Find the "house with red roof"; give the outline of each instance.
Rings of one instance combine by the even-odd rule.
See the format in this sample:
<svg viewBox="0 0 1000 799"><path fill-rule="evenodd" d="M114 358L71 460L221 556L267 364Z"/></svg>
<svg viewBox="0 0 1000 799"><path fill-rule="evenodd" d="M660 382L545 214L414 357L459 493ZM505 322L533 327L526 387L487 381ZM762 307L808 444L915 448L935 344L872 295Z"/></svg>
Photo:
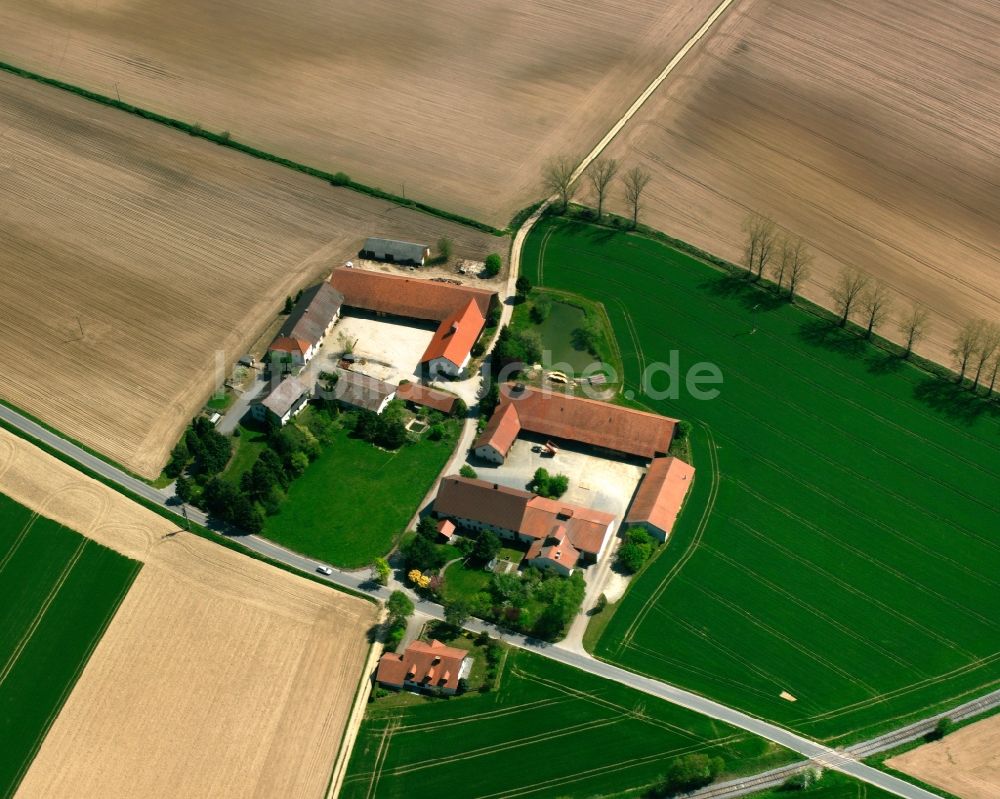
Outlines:
<svg viewBox="0 0 1000 799"><path fill-rule="evenodd" d="M507 385L501 388L501 399L488 424L473 446L476 456L501 465L521 431L585 444L614 453L650 459L668 452L678 422L674 419L601 401L520 386Z"/></svg>
<svg viewBox="0 0 1000 799"><path fill-rule="evenodd" d="M695 471L694 467L675 457L666 457L653 460L637 491L625 520L629 526L642 526L652 535L662 541L666 540L683 505L686 496L692 484Z"/></svg>
<svg viewBox="0 0 1000 799"><path fill-rule="evenodd" d="M452 475L442 479L433 507L434 514L440 518L449 519L460 527L475 531L493 529L500 537L530 544L529 557L546 559L555 564L573 562L569 572L579 564L597 561L605 550L615 524L615 516L609 513L539 496L529 492L482 480Z"/></svg>
<svg viewBox="0 0 1000 799"><path fill-rule="evenodd" d="M380 658L375 678L381 685L401 690L405 689L452 695L457 692L461 680L467 679L473 664L473 659L467 651L447 646L439 641L433 639L429 642L417 640L408 645L402 654L386 653Z"/></svg>

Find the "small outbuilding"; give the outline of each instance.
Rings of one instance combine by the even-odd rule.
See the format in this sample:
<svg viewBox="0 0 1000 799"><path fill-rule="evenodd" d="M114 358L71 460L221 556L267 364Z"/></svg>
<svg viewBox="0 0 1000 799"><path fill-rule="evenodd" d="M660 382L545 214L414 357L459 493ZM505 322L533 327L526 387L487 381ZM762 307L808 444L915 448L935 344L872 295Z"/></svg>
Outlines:
<svg viewBox="0 0 1000 799"><path fill-rule="evenodd" d="M333 388L332 399L345 406L371 411L377 414L381 414L396 395L396 386L359 372L338 370L336 383Z"/></svg>
<svg viewBox="0 0 1000 799"><path fill-rule="evenodd" d="M423 266L431 251L429 246L425 244L378 238L367 238L359 254L360 257L368 259L403 265Z"/></svg>

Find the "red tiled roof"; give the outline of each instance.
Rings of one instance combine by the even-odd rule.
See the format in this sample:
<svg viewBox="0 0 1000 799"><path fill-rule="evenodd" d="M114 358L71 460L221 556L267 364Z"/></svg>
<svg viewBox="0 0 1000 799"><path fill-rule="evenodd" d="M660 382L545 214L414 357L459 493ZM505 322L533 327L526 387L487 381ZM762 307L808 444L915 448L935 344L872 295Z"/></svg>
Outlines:
<svg viewBox="0 0 1000 799"><path fill-rule="evenodd" d="M308 350L311 345L306 341L290 337L278 337L270 345L269 350L275 350L283 352L293 353L297 352L303 354Z"/></svg>
<svg viewBox="0 0 1000 799"><path fill-rule="evenodd" d="M438 515L475 520L488 526L510 530L531 538L545 540L558 527L562 527L575 548L596 557L602 548L610 526L615 518L612 514L537 496L529 492L500 485L486 481L455 476L448 476L443 479L433 509Z"/></svg>
<svg viewBox="0 0 1000 799"><path fill-rule="evenodd" d="M605 402L528 388L516 393L513 387L509 385L502 388L500 402L494 414L507 414L510 406L515 407L518 427L533 433L582 443L632 455L650 458L666 453L673 437L676 420L655 414L631 409ZM474 446L493 442L489 435L493 419ZM497 448L505 455L506 450ZM499 443L507 441L505 436Z"/></svg>
<svg viewBox="0 0 1000 799"><path fill-rule="evenodd" d="M445 540L450 540L456 530L454 523L446 519L441 519L437 526L437 530L440 537Z"/></svg>
<svg viewBox="0 0 1000 799"><path fill-rule="evenodd" d="M626 523L633 524L647 522L669 534L691 485L693 476L695 471L693 467L675 457L667 457L654 459L640 485L626 518Z"/></svg>
<svg viewBox="0 0 1000 799"><path fill-rule="evenodd" d="M376 680L392 685L401 686L408 681L434 688L457 689L461 664L468 653L463 650L447 646L436 640L432 640L428 643L417 640L410 644L402 654L392 653L383 654L379 661Z"/></svg>
<svg viewBox="0 0 1000 799"><path fill-rule="evenodd" d="M531 544L525 557L529 562L539 557L556 562L568 569L573 569L577 565L580 555L580 551L569 542L564 525L557 525L546 539L537 539Z"/></svg>
<svg viewBox="0 0 1000 799"><path fill-rule="evenodd" d="M427 320L441 321L468 304L473 299L485 319L495 292L485 289L394 275L357 268L341 267L333 270L329 283L344 296L344 305L361 309Z"/></svg>
<svg viewBox="0 0 1000 799"><path fill-rule="evenodd" d="M508 403L497 407L487 425L474 444L474 449L488 444L505 457L516 439L521 427L515 407Z"/></svg>
<svg viewBox="0 0 1000 799"><path fill-rule="evenodd" d="M433 409L448 414L452 412L457 397L442 391L416 383L400 383L397 392L397 397L402 400Z"/></svg>
<svg viewBox="0 0 1000 799"><path fill-rule="evenodd" d="M474 299L470 298L464 306L448 316L442 322L421 358L420 363L426 363L437 358L445 359L460 367L470 354L472 348L485 325L485 318Z"/></svg>

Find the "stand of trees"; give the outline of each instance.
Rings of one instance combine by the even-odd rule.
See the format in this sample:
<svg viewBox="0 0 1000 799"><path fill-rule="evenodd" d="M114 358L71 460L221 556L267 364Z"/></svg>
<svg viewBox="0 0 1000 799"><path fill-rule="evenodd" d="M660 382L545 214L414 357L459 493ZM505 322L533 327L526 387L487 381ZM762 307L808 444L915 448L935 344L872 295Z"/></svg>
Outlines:
<svg viewBox="0 0 1000 799"><path fill-rule="evenodd" d="M675 758L671 763L665 776L660 784L654 792L654 796L665 797L671 797L690 792L710 784L714 781L725 768L725 763L721 757L713 757L700 753L694 753Z"/></svg>
<svg viewBox="0 0 1000 799"><path fill-rule="evenodd" d="M626 532L624 541L618 550L616 557L620 566L626 570L633 573L638 571L649 558L655 550L655 542L646 529L642 527L632 527Z"/></svg>
<svg viewBox="0 0 1000 799"><path fill-rule="evenodd" d="M569 484L569 479L565 474L550 475L546 469L539 467L535 472L531 483L529 489L540 496L554 499L562 496L568 488Z"/></svg>
<svg viewBox="0 0 1000 799"><path fill-rule="evenodd" d="M501 626L548 640L554 640L561 636L580 609L585 594L585 582L579 571L567 578L542 572L532 567L521 573L493 574L486 590L475 595L469 602L468 608L471 614L496 623Z"/></svg>

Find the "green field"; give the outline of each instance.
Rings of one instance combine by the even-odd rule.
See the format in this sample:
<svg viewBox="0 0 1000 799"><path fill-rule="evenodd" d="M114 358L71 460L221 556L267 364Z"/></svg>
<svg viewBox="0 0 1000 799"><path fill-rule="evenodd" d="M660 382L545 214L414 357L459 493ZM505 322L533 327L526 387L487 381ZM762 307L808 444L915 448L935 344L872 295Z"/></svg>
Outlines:
<svg viewBox="0 0 1000 799"><path fill-rule="evenodd" d="M0 798L12 795L89 657L141 566L47 519L0 495L0 742Z"/></svg>
<svg viewBox="0 0 1000 799"><path fill-rule="evenodd" d="M424 437L393 452L380 449L365 441L351 437L345 429L338 428L331 443L324 446L322 453L292 484L278 514L267 518L263 535L297 552L346 568L362 567L388 552L407 525L454 449L458 423L450 419L443 423L447 433L442 440L435 442Z"/></svg>
<svg viewBox="0 0 1000 799"><path fill-rule="evenodd" d="M637 796L664 773L673 758L692 751L722 756L729 767L745 773L788 762L791 754L751 735L629 689L523 651L511 650L501 674L499 691L401 706L371 704L355 745L341 797L345 799L471 797Z"/></svg>
<svg viewBox="0 0 1000 799"><path fill-rule="evenodd" d="M842 741L865 736L997 687L1000 678L1000 420L996 411L970 402L968 395L821 319L648 238L547 219L530 234L523 260L526 276L537 284L575 291L605 303L623 351L626 385L650 409L692 421L696 482L669 544L630 589L597 645L597 654L624 666L678 684L819 739ZM700 360L719 365L725 378L717 400L696 400L683 389L678 399L655 400L639 392L640 374L654 361L667 361L671 349L679 352L681 374ZM795 703L778 698L782 690L798 697Z"/></svg>

